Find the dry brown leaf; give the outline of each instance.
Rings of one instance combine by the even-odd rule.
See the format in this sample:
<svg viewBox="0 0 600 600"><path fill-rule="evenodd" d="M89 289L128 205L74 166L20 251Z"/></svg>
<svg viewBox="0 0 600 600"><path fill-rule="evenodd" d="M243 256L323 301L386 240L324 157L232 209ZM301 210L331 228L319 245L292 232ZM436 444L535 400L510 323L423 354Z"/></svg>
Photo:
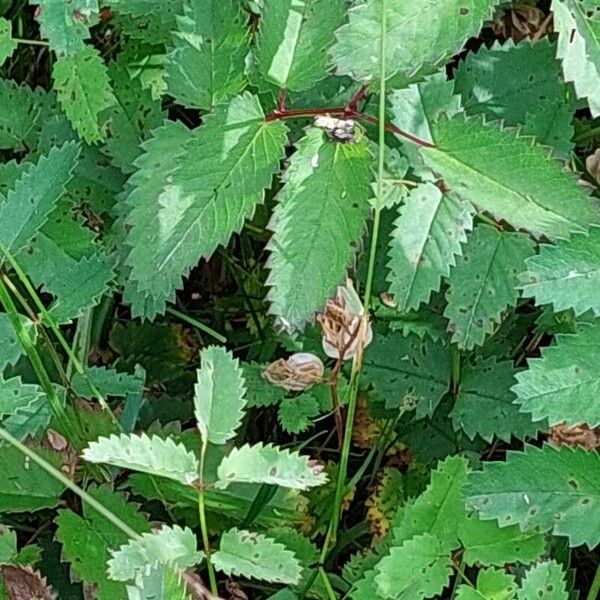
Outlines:
<svg viewBox="0 0 600 600"><path fill-rule="evenodd" d="M578 447L590 450L600 448L600 428L593 429L586 425L571 427L562 424L552 427L550 432L549 441L559 446L565 446Z"/></svg>
<svg viewBox="0 0 600 600"><path fill-rule="evenodd" d="M552 24L552 14L546 15L537 7L526 5L514 5L495 21L492 27L497 36L504 39L512 39L516 44L526 38L533 40L537 40L551 33L553 29Z"/></svg>
<svg viewBox="0 0 600 600"><path fill-rule="evenodd" d="M47 582L46 578L36 571L26 566L8 565L0 566L0 574L3 580L7 595L9 600L55 600L56 596Z"/></svg>
<svg viewBox="0 0 600 600"><path fill-rule="evenodd" d="M296 353L285 359L280 359L268 365L262 373L263 378L276 386L281 387L289 391L302 391L307 389L318 383L322 382L324 373L324 366L322 362L316 355L309 353Z"/></svg>

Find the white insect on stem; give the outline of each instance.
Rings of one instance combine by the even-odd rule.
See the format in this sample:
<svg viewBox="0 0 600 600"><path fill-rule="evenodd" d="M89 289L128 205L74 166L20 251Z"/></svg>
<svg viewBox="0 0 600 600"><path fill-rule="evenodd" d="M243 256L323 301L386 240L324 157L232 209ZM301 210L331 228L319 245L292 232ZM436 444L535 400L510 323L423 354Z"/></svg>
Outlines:
<svg viewBox="0 0 600 600"><path fill-rule="evenodd" d="M341 119L332 117L328 115L320 115L315 118L314 125L319 128L324 129L331 140L341 143L356 143L356 138L354 133L355 127L355 121L351 119Z"/></svg>

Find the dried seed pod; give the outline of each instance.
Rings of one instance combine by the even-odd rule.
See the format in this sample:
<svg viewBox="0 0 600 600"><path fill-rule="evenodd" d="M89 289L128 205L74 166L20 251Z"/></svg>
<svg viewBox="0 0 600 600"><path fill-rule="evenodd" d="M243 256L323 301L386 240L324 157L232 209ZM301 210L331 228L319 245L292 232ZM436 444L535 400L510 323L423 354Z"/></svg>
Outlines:
<svg viewBox="0 0 600 600"><path fill-rule="evenodd" d="M584 424L579 426L569 427L565 424L561 424L551 428L549 441L559 446L565 446L578 447L590 450L600 448L600 428L593 429Z"/></svg>
<svg viewBox="0 0 600 600"><path fill-rule="evenodd" d="M360 331L364 313L364 308L353 286L352 282L348 279L345 286L339 286L335 298L328 301L324 312L317 316L317 320L321 326L323 333L323 348L328 357L338 359L342 356L344 360L352 359L356 354L360 346L365 347L372 341L373 333L371 324L367 323L365 332Z"/></svg>
<svg viewBox="0 0 600 600"><path fill-rule="evenodd" d="M302 391L322 381L324 372L324 366L322 362L316 355L309 353L296 353L285 359L280 359L268 365L262 373L263 377L272 384L290 391Z"/></svg>
<svg viewBox="0 0 600 600"><path fill-rule="evenodd" d="M600 184L600 147L595 152L587 157L585 162L587 170L594 179L594 180Z"/></svg>

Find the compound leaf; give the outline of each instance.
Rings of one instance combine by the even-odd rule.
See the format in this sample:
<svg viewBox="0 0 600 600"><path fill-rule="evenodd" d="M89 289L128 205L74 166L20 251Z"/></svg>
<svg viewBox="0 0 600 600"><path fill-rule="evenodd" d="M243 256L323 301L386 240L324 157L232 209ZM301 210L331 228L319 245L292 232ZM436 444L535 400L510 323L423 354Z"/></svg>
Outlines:
<svg viewBox="0 0 600 600"><path fill-rule="evenodd" d="M552 8L554 19L554 27L558 34L557 58L561 59L565 80L573 82L578 98L586 98L593 117L600 116L600 19L597 5L592 2L577 0L552 0Z"/></svg>
<svg viewBox="0 0 600 600"><path fill-rule="evenodd" d="M218 551L213 554L212 558L215 568L227 575L231 575L291 585L299 583L302 567L294 553L286 549L283 545L264 535L235 528L222 534Z"/></svg>
<svg viewBox="0 0 600 600"><path fill-rule="evenodd" d="M171 438L163 439L157 436L149 437L145 434L137 435L130 435L123 434L99 438L96 442L91 442L82 455L85 460L96 463L107 463L126 468L173 479L185 484L190 484L196 480L199 465L195 455L185 449L184 445L176 444Z"/></svg>
<svg viewBox="0 0 600 600"><path fill-rule="evenodd" d="M304 490L327 483L327 475L318 467L311 464L309 457L301 455L297 452L281 449L271 444L259 443L251 446L247 444L239 448L234 448L228 456L223 459L217 470L218 481L216 487L223 489L231 483L260 483Z"/></svg>
<svg viewBox="0 0 600 600"><path fill-rule="evenodd" d="M259 70L264 78L282 88L292 91L301 91L312 87L318 82L326 77L330 63L327 51L334 41L334 32L343 22L345 6L343 0L265 0L261 15L256 56Z"/></svg>
<svg viewBox="0 0 600 600"><path fill-rule="evenodd" d="M495 326L501 321L502 315L509 307L515 306L518 298L517 283L517 276L525 264L525 259L534 253L534 243L524 234L501 231L487 225L479 225L473 230L464 249L464 254L450 274L447 298L448 304L444 314L450 320L449 329L452 333L452 341L457 343L459 347L470 350L477 345L482 345L487 335L493 332Z"/></svg>
<svg viewBox="0 0 600 600"><path fill-rule="evenodd" d="M535 144L532 139L520 137L514 130L506 129L497 122L485 123L481 117L466 118L458 115L450 119L441 119L432 125L433 138L436 144L436 148L421 148L420 152L428 166L443 180L448 189L499 219L503 219L516 228L526 230L537 236L545 236L551 239L568 238L573 232L586 232L591 225L600 223L600 214L594 200L588 195L573 176L565 171L549 155L547 149ZM567 203L563 202L565 197L571 200Z"/></svg>
<svg viewBox="0 0 600 600"><path fill-rule="evenodd" d="M574 236L568 241L555 245L542 245L539 255L531 257L526 261L527 271L521 276L523 295L527 297L534 297L537 305L552 304L556 313L572 308L577 316L591 309L596 316L600 315L600 229L592 229L587 236L581 235Z"/></svg>
<svg viewBox="0 0 600 600"><path fill-rule="evenodd" d="M600 374L597 367L600 356L600 323L596 322L590 325L582 324L576 334L559 334L556 338L556 344L544 349L541 358L528 359L528 369L516 375L518 383L511 389L515 392L522 411L531 413L534 420L548 419L550 425L565 423L570 426L586 423L592 428L600 425Z"/></svg>
<svg viewBox="0 0 600 600"><path fill-rule="evenodd" d="M284 186L277 197L279 201L269 226L273 234L268 246L271 253L268 260L270 271L267 283L270 287L268 298L271 303L271 311L287 329L299 329L318 311L324 308L326 301L343 281L361 236L369 211L371 168L371 155L366 140L347 143L332 142L321 129L311 128L301 141L284 176Z"/></svg>
<svg viewBox="0 0 600 600"><path fill-rule="evenodd" d="M216 444L224 444L234 436L243 416L246 402L245 395L245 384L242 372L238 360L233 358L232 354L221 347L211 346L202 351L201 356L202 366L197 372L197 382L195 386L195 415L200 432L204 441Z"/></svg>
<svg viewBox="0 0 600 600"><path fill-rule="evenodd" d="M506 462L484 463L482 471L470 473L465 494L468 503L477 510L483 519L496 519L502 527L518 524L523 531L537 529L568 537L571 546L586 544L591 548L600 543L600 457L597 453L568 447L556 448L547 444L540 448L529 445L521 452L508 452Z"/></svg>
<svg viewBox="0 0 600 600"><path fill-rule="evenodd" d="M53 69L54 88L57 93L58 101L69 120L81 138L88 143L96 143L103 140L105 136L99 114L116 102L111 88L107 70L98 51L93 46L85 45L73 54L59 57L55 63Z"/></svg>
<svg viewBox="0 0 600 600"><path fill-rule="evenodd" d="M422 302L428 302L432 292L436 292L440 289L441 278L449 275L451 266L455 266L455 257L461 253L461 246L467 239L466 232L472 228L472 206L455 195L446 195L434 184L426 183L413 190L400 210L391 238L388 264L390 289L398 310L402 312L418 308Z"/></svg>
<svg viewBox="0 0 600 600"><path fill-rule="evenodd" d="M184 4L184 15L177 17L177 29L173 33L175 48L168 53L166 65L167 91L181 105L207 110L228 100L243 90L246 82L244 73L245 59L248 49L247 19L238 0L210 0L200 3L187 0Z"/></svg>
<svg viewBox="0 0 600 600"><path fill-rule="evenodd" d="M484 21L491 16L495 0L417 0L410 2L386 2L386 34L385 38L386 78L390 78L398 73L404 78L410 78L416 75L435 71L437 66L460 49L468 38L478 33ZM366 0L352 7L349 12L349 22L341 27L336 34L337 41L331 52L338 73L360 81L378 80L381 72L381 41L383 6L382 0Z"/></svg>
<svg viewBox="0 0 600 600"><path fill-rule="evenodd" d="M137 295L151 296L151 307L134 305L134 315L150 316L164 311L165 303L182 283L182 277L203 257L207 258L235 232L241 229L245 218L250 217L263 198L265 188L269 186L283 156L287 128L279 121L267 122L257 97L248 94L236 97L228 104L218 106L190 136L183 148L176 147L177 157L162 157L171 172L160 171L157 180L155 151L163 152L172 142L165 134L181 127L169 126L156 137L150 148L153 154L142 158L142 165L156 173L141 172L135 181L151 186L152 195L140 195L134 188L135 199L143 202L127 217L131 228L127 241L131 251L126 262L131 271L125 287ZM128 202L132 206L136 203L131 197Z"/></svg>

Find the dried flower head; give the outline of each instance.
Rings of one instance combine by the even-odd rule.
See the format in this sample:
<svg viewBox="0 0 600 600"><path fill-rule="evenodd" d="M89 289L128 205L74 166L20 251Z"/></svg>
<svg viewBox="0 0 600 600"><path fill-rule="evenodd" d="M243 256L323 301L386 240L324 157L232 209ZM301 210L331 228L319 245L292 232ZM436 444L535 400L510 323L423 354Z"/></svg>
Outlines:
<svg viewBox="0 0 600 600"><path fill-rule="evenodd" d="M586 158L586 168L595 181L600 184L600 147L592 154Z"/></svg>
<svg viewBox="0 0 600 600"><path fill-rule="evenodd" d="M538 8L530 5L514 5L502 16L497 19L493 26L494 32L500 37L507 39L511 39L516 43L526 38L536 40L552 32L552 19L551 15L545 16L543 12Z"/></svg>
<svg viewBox="0 0 600 600"><path fill-rule="evenodd" d="M272 384L290 391L302 391L322 381L324 372L324 366L322 362L316 355L309 353L296 353L285 359L280 359L268 365L261 375Z"/></svg>
<svg viewBox="0 0 600 600"><path fill-rule="evenodd" d="M351 359L355 356L360 345L364 348L372 341L373 334L371 324L368 322L365 333L360 331L364 313L364 308L350 278L345 285L339 287L334 298L328 301L324 312L317 316L317 320L321 326L323 333L322 341L324 350L328 357L337 359L341 357L345 360Z"/></svg>
<svg viewBox="0 0 600 600"><path fill-rule="evenodd" d="M578 447L590 450L594 450L600 447L600 428L591 428L585 424L573 427L569 427L565 424L561 424L551 428L549 441L559 446L565 446Z"/></svg>

